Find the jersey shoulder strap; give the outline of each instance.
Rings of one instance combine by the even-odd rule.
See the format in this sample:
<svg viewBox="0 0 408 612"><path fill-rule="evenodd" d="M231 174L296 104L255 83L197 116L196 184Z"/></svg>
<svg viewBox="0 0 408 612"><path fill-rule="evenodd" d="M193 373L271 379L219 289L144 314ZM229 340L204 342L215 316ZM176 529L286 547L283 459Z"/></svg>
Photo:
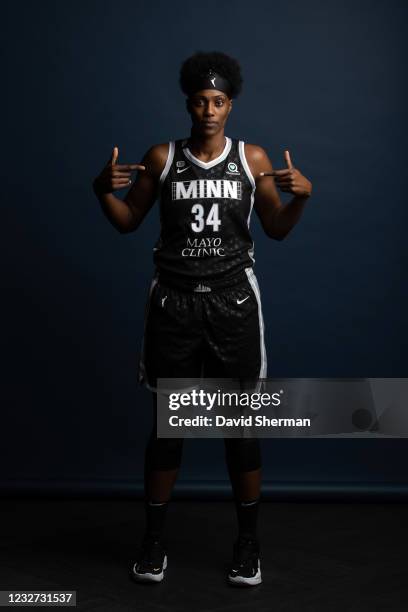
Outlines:
<svg viewBox="0 0 408 612"><path fill-rule="evenodd" d="M243 168L247 178L253 190L255 190L256 185L255 183L255 179L250 169L245 152L245 141L241 140L237 140L238 157Z"/></svg>
<svg viewBox="0 0 408 612"><path fill-rule="evenodd" d="M159 186L161 187L163 184L168 174L174 159L176 144L179 141L169 141L169 146L167 160L165 165L159 178Z"/></svg>

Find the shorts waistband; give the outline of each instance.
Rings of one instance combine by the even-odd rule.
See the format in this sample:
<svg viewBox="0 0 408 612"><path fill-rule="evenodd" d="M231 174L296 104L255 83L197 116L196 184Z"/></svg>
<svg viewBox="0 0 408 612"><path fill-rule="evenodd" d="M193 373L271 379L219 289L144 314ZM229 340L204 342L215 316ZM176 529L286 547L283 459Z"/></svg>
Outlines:
<svg viewBox="0 0 408 612"><path fill-rule="evenodd" d="M158 282L169 287L173 287L190 293L206 293L214 291L219 291L226 288L238 285L248 280L247 274L245 269L228 278L215 280L205 279L188 279L172 276L166 273L159 271L155 274Z"/></svg>

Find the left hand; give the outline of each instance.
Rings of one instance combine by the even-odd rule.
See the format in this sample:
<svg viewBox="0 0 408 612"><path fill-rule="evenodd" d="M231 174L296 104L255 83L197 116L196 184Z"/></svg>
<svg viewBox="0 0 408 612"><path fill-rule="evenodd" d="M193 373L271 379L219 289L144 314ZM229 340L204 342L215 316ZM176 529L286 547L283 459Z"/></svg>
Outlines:
<svg viewBox="0 0 408 612"><path fill-rule="evenodd" d="M288 151L287 149L284 153L287 169L275 170L271 172L261 172L259 176L273 176L277 186L281 191L288 192L300 197L309 197L312 192L312 184L306 177L302 175L298 169L294 168Z"/></svg>

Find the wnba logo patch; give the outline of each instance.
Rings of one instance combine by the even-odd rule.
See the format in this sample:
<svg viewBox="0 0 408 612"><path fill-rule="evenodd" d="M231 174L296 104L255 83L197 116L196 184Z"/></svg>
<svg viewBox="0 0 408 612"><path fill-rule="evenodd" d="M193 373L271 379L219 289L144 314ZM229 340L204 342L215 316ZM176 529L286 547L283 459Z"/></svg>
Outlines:
<svg viewBox="0 0 408 612"><path fill-rule="evenodd" d="M232 162L229 162L228 165L228 171L225 173L230 174L240 174L239 170L238 172L238 167L236 163Z"/></svg>

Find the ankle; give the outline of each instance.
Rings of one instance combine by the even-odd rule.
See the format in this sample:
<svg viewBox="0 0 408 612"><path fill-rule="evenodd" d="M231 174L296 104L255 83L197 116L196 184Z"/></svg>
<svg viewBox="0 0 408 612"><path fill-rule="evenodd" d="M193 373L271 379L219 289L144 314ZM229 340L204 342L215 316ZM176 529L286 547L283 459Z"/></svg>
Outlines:
<svg viewBox="0 0 408 612"><path fill-rule="evenodd" d="M250 499L243 501L235 499L238 523L238 537L239 541L248 540L252 540L257 541L257 526L258 520L259 498L250 500Z"/></svg>
<svg viewBox="0 0 408 612"><path fill-rule="evenodd" d="M258 539L257 532L241 531L239 531L238 534L238 538L237 538L239 542L244 542L249 541L258 542Z"/></svg>
<svg viewBox="0 0 408 612"><path fill-rule="evenodd" d="M154 499L145 499L145 509L146 517L145 536L150 541L161 541L164 528L169 501L157 501Z"/></svg>

